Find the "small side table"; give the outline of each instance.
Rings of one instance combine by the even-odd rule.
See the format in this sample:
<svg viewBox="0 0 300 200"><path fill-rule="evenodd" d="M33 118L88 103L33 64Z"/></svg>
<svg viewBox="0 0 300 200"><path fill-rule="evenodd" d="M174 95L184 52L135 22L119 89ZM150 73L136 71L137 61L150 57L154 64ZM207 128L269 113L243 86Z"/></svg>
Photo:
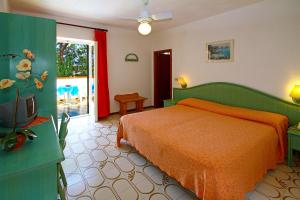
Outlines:
<svg viewBox="0 0 300 200"><path fill-rule="evenodd" d="M138 93L133 93L131 94L115 95L114 99L118 102L119 102L120 106L120 110L119 112L121 116L125 115L127 112L127 104L131 102L135 102L136 106L136 111L139 112L143 111L143 104L144 102L147 98L141 96L140 97Z"/></svg>
<svg viewBox="0 0 300 200"><path fill-rule="evenodd" d="M300 130L296 128L298 126L293 126L288 129L288 166L290 166L292 165L293 157L293 150L297 150L300 151Z"/></svg>
<svg viewBox="0 0 300 200"><path fill-rule="evenodd" d="M164 100L164 107L167 107L176 105L176 103L180 100L172 99L166 99L168 100Z"/></svg>

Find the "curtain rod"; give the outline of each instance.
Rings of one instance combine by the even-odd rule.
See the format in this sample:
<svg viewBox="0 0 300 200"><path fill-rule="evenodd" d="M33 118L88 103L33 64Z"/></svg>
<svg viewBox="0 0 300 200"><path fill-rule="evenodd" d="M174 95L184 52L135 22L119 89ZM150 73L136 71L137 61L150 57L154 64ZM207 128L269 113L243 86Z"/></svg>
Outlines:
<svg viewBox="0 0 300 200"><path fill-rule="evenodd" d="M97 30L108 32L108 30L106 29L97 28L85 26L78 25L66 23L60 22L55 22L58 24L71 26L83 28Z"/></svg>

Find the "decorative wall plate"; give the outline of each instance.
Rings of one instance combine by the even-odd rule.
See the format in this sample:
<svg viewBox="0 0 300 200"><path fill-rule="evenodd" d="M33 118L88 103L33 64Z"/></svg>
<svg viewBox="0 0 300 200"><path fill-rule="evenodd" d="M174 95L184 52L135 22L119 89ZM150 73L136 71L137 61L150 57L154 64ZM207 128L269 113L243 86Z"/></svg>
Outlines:
<svg viewBox="0 0 300 200"><path fill-rule="evenodd" d="M139 60L138 56L137 55L133 53L130 53L126 55L125 60L127 62L138 62Z"/></svg>

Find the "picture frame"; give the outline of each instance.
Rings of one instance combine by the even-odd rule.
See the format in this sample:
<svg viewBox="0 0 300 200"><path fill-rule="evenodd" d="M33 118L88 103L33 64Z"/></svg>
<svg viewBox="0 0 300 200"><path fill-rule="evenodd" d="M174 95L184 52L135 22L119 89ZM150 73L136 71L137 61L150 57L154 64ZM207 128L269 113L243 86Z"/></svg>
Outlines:
<svg viewBox="0 0 300 200"><path fill-rule="evenodd" d="M219 41L211 42L207 42L206 45L206 59L207 63L214 63L233 62L234 60L234 40L232 39L228 40Z"/></svg>

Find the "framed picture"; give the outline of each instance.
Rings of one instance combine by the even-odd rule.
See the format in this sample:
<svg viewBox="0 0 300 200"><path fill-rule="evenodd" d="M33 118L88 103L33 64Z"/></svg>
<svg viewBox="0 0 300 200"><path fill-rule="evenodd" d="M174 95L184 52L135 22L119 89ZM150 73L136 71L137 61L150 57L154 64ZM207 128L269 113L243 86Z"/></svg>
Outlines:
<svg viewBox="0 0 300 200"><path fill-rule="evenodd" d="M206 43L206 54L207 62L209 63L228 62L232 62L234 58L234 40L226 40L222 41L210 42Z"/></svg>

